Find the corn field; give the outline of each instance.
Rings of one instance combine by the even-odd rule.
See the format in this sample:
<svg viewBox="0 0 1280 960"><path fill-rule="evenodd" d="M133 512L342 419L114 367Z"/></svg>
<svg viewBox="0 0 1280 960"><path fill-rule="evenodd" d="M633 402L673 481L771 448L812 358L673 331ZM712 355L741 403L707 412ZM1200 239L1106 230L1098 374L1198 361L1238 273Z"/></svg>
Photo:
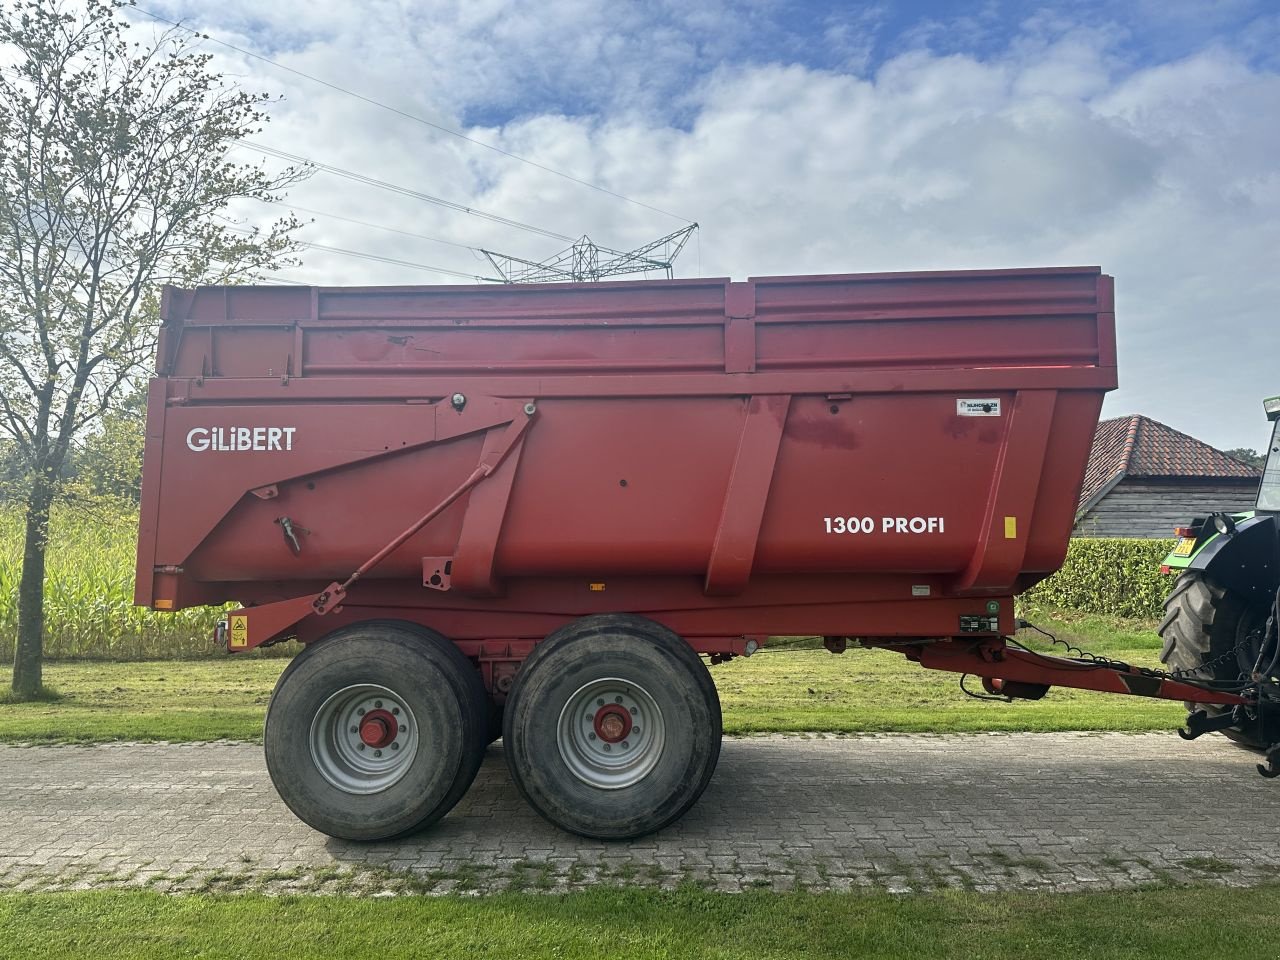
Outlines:
<svg viewBox="0 0 1280 960"><path fill-rule="evenodd" d="M213 656L221 652L211 639L222 610L213 608L196 608L170 613L158 612L132 606L137 520L135 512L123 507L95 506L87 508L62 508L54 513L45 579L45 655L51 659L92 658L121 660ZM17 630L17 596L22 554L22 514L19 508L0 506L0 662L12 660Z"/></svg>

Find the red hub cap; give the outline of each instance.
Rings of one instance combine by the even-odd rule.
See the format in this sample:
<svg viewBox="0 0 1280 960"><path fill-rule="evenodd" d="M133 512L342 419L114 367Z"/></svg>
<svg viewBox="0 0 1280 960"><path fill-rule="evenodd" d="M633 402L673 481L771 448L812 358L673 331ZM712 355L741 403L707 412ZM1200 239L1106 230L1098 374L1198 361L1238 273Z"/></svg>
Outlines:
<svg viewBox="0 0 1280 960"><path fill-rule="evenodd" d="M617 703L601 706L594 716L593 726L596 734L599 738L607 743L616 743L622 741L630 734L633 724L629 711Z"/></svg>
<svg viewBox="0 0 1280 960"><path fill-rule="evenodd" d="M380 709L369 711L362 719L359 728L359 734L363 743L372 748L378 749L388 746L395 740L398 729L398 721L390 712Z"/></svg>

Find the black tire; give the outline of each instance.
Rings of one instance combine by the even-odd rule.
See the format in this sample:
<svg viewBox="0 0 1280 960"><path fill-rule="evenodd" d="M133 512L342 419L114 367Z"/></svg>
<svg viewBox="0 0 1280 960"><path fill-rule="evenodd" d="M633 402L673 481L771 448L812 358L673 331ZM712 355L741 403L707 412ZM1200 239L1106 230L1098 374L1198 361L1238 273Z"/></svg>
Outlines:
<svg viewBox="0 0 1280 960"><path fill-rule="evenodd" d="M564 830L598 840L627 840L657 831L678 819L696 802L711 778L719 756L722 732L720 701L710 674L700 658L682 639L663 626L635 615L605 615L582 618L557 631L537 645L518 673L504 712L504 749L513 780L522 796L540 815ZM604 696L595 701L593 690L600 684L617 686L618 697L608 696L608 710L631 713L615 722L630 731L625 739L610 742L619 750L608 759L597 753L584 762L581 752L590 733L575 733L571 724L578 723L590 731L592 719L570 706L585 696L598 721L606 709ZM594 768L595 763L636 763L619 773ZM614 778L612 787L599 785L606 778Z"/></svg>
<svg viewBox="0 0 1280 960"><path fill-rule="evenodd" d="M1260 625L1259 611L1250 607L1239 593L1223 588L1199 570L1189 570L1180 575L1164 604L1165 614L1158 631L1164 642L1160 658L1170 669L1192 678L1227 683L1236 682L1250 669L1257 654L1256 644L1250 643L1249 636ZM1266 748L1260 729L1232 727L1222 732L1232 740L1249 747ZM1226 709L1207 704L1187 703L1188 710L1202 710L1211 716L1220 715ZM1265 622L1265 609L1260 615Z"/></svg>
<svg viewBox="0 0 1280 960"><path fill-rule="evenodd" d="M428 826L445 815L465 794L478 770L487 740L487 700L478 671L453 644L431 630L400 621L369 621L340 629L299 654L281 675L268 706L264 738L267 768L278 793L293 813L310 826L335 838L366 841L394 838ZM399 779L385 786L360 781L364 773L338 760L316 758L341 755L341 747L332 745L341 732L336 724L323 724L337 698L360 697L361 686L391 691L405 710L402 719L414 718L391 736L404 739L412 754L387 751L388 763L396 762ZM343 777L361 793L334 783L334 777Z"/></svg>

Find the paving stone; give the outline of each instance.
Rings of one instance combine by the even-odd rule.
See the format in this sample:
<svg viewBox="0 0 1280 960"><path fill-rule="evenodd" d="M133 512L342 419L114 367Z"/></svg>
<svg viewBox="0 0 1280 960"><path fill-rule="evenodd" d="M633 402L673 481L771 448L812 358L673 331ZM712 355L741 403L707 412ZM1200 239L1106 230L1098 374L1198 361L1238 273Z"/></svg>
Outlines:
<svg viewBox="0 0 1280 960"><path fill-rule="evenodd" d="M1253 775L1251 759L1224 741L1208 739L1192 744L1161 734L1003 734L981 735L775 736L726 740L718 771L701 802L677 825L630 844L604 844L561 833L523 805L507 775L499 745L491 747L474 787L453 812L432 829L394 843L358 844L328 839L297 821L277 798L266 775L260 746L242 744L123 744L92 747L0 747L0 888L25 890L148 885L158 890L249 889L359 894L477 892L515 888L558 891L608 883L669 888L691 881L718 889L841 890L870 886L904 892L945 886L985 890L1114 888L1165 878L1244 885L1274 878L1280 868L1280 818L1259 815L1280 801L1276 786Z"/></svg>

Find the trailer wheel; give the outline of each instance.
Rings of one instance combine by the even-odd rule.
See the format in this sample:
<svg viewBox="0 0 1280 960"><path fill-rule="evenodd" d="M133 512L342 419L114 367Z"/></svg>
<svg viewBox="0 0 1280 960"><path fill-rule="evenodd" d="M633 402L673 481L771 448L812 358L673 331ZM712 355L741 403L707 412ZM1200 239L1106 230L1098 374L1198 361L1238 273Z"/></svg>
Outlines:
<svg viewBox="0 0 1280 960"><path fill-rule="evenodd" d="M280 796L298 818L324 834L350 840L379 840L399 836L426 826L444 816L464 794L476 775L487 740L487 701L478 672L454 646L438 634L416 625L392 621L372 621L340 629L301 653L280 676L268 708L264 738L267 768Z"/></svg>
<svg viewBox="0 0 1280 960"><path fill-rule="evenodd" d="M1237 592L1221 587L1200 570L1189 570L1180 575L1164 604L1165 614L1158 631L1164 642L1160 658L1167 666L1192 678L1230 683L1236 681L1251 669L1258 653L1257 629L1265 623L1265 606L1255 609ZM1265 748L1261 730L1233 727L1222 732L1232 740L1249 747ZM1187 703L1188 710L1203 710L1212 715L1220 715L1225 709L1211 705Z"/></svg>
<svg viewBox="0 0 1280 960"><path fill-rule="evenodd" d="M625 840L651 833L675 821L694 804L709 782L719 756L722 729L719 699L710 674L698 655L680 637L658 624L636 616L606 615L585 617L562 628L537 645L520 670L504 711L504 746L514 783L527 802L550 822L575 834L603 840Z"/></svg>

